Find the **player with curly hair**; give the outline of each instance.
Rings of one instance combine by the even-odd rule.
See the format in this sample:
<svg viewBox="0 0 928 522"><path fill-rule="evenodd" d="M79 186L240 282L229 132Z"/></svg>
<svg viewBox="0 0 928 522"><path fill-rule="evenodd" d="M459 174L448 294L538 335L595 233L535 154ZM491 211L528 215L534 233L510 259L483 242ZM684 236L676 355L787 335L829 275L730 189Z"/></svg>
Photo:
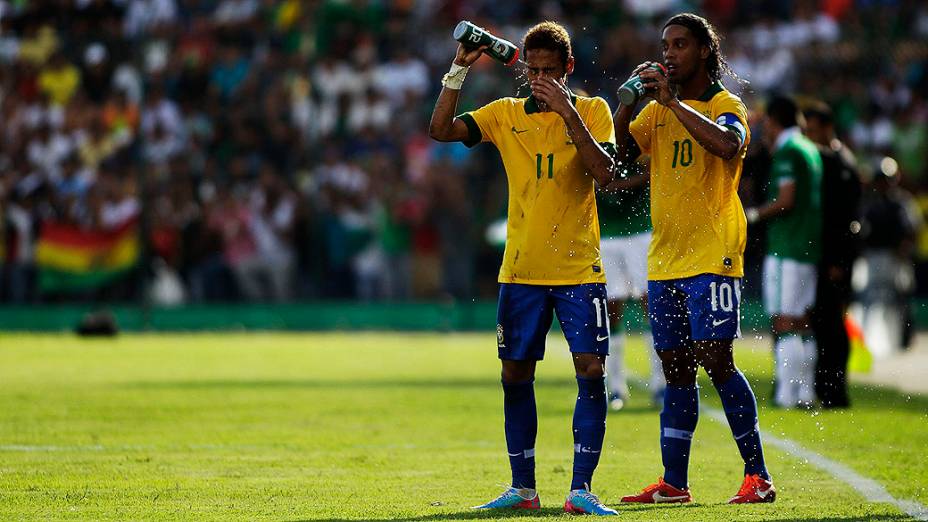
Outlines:
<svg viewBox="0 0 928 522"><path fill-rule="evenodd" d="M614 177L614 129L606 100L575 95L567 88L567 78L574 70L569 33L556 22L545 22L530 28L523 39L524 59L532 94L524 98L503 97L478 109L454 116L460 88L468 67L478 59L484 48L469 50L460 45L434 109L429 136L439 141L460 141L470 146L489 141L499 150L508 179L509 191L507 237L503 262L499 274L497 346L502 368L506 441L512 474L511 487L495 500L477 507L538 509L540 505L535 482L535 442L537 427L534 381L536 363L544 357L546 336L555 312L572 352L579 392L573 417L574 459L572 482L565 506L565 511L603 515L617 514L590 492L590 484L602 450L607 404L603 371L609 337L604 269L602 265L595 187L608 185Z"/></svg>

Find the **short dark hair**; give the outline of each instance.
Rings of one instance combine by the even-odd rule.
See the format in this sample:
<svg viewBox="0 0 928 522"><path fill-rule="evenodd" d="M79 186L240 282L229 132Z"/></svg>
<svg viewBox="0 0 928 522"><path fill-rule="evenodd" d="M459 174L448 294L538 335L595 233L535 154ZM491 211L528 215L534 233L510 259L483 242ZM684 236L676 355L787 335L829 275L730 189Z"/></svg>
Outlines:
<svg viewBox="0 0 928 522"><path fill-rule="evenodd" d="M560 53L563 65L566 67L568 59L571 55L572 51L570 37L567 31L563 26L556 22L550 21L544 21L532 27L528 30L523 38L522 44L523 48L523 55L530 50L539 49L551 50Z"/></svg>
<svg viewBox="0 0 928 522"><path fill-rule="evenodd" d="M803 114L806 120L814 119L818 121L823 125L828 126L833 124L834 119L832 110L827 103L817 100L812 102L803 110Z"/></svg>
<svg viewBox="0 0 928 522"><path fill-rule="evenodd" d="M737 81L741 81L731 68L721 51L721 37L716 29L707 19L692 13L681 13L670 18L664 25L664 29L671 25L679 25L689 29L700 44L709 48L710 54L707 59L706 68L711 79L716 81L721 80L722 76L726 75Z"/></svg>
<svg viewBox="0 0 928 522"><path fill-rule="evenodd" d="M793 99L789 97L781 95L774 95L769 100L765 111L767 115L783 128L787 128L797 126L799 121L799 113L797 105Z"/></svg>

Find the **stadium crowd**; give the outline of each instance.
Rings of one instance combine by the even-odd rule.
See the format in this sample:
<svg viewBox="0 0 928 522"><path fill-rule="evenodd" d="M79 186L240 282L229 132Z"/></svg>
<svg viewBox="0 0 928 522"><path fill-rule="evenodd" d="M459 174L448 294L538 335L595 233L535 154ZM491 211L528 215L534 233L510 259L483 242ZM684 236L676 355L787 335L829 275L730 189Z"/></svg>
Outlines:
<svg viewBox="0 0 928 522"><path fill-rule="evenodd" d="M483 237L488 226L505 214L507 184L497 155L484 146L469 155L461 144L438 144L427 138L427 120L456 45L450 34L457 20L468 19L516 42L526 27L542 19L558 19L571 30L577 64L571 88L604 97L615 107L615 90L641 60L657 58L660 23L683 6L677 1L458 2L346 0L6 0L0 2L0 115L4 122L0 163L0 206L3 231L1 300L20 303L62 298L38 293L35 248L43 221L67 222L86 229L108 229L139 218L147 245L142 277L175 283L187 301L235 300L468 298L495 296L500 252ZM856 152L865 181L883 172L928 210L928 6L916 0L795 0L790 2L706 0L696 6L728 36L725 46L734 70L750 84L730 85L753 110L773 91L824 100L832 106L840 137ZM473 69L462 92L462 112L504 95L524 93L520 72L484 58ZM756 138L745 173L745 206L763 196L755 190L765 178L762 141ZM928 237L922 235L914 248L921 292L928 292ZM120 297L137 297L139 285L130 285Z"/></svg>

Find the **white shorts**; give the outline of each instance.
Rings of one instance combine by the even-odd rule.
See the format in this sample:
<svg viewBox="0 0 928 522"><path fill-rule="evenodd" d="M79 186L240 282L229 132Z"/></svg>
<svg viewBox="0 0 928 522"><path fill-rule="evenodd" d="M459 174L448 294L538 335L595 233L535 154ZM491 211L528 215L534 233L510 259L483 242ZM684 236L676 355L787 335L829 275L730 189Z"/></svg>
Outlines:
<svg viewBox="0 0 928 522"><path fill-rule="evenodd" d="M817 268L814 264L768 255L764 262L764 279L763 294L766 311L770 315L782 315L792 317L800 317L804 315L814 306L817 282Z"/></svg>
<svg viewBox="0 0 928 522"><path fill-rule="evenodd" d="M651 231L624 237L601 239L601 255L607 280L606 287L608 300L625 300L631 298L639 298L645 296L647 292L647 258L651 237Z"/></svg>

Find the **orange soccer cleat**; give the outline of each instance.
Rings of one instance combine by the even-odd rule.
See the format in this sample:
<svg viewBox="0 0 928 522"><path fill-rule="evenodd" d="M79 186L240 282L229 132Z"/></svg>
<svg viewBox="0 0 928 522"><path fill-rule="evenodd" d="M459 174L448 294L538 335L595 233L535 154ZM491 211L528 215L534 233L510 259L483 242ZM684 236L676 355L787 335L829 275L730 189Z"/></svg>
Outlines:
<svg viewBox="0 0 928 522"><path fill-rule="evenodd" d="M753 475L745 475L744 481L736 495L729 500L729 504L764 503L774 502L776 495L775 487L771 481L763 479L758 474Z"/></svg>
<svg viewBox="0 0 928 522"><path fill-rule="evenodd" d="M639 494L622 497L621 502L634 503L685 503L693 501L688 489L682 490L664 482L663 477L660 477L657 483L649 485Z"/></svg>

